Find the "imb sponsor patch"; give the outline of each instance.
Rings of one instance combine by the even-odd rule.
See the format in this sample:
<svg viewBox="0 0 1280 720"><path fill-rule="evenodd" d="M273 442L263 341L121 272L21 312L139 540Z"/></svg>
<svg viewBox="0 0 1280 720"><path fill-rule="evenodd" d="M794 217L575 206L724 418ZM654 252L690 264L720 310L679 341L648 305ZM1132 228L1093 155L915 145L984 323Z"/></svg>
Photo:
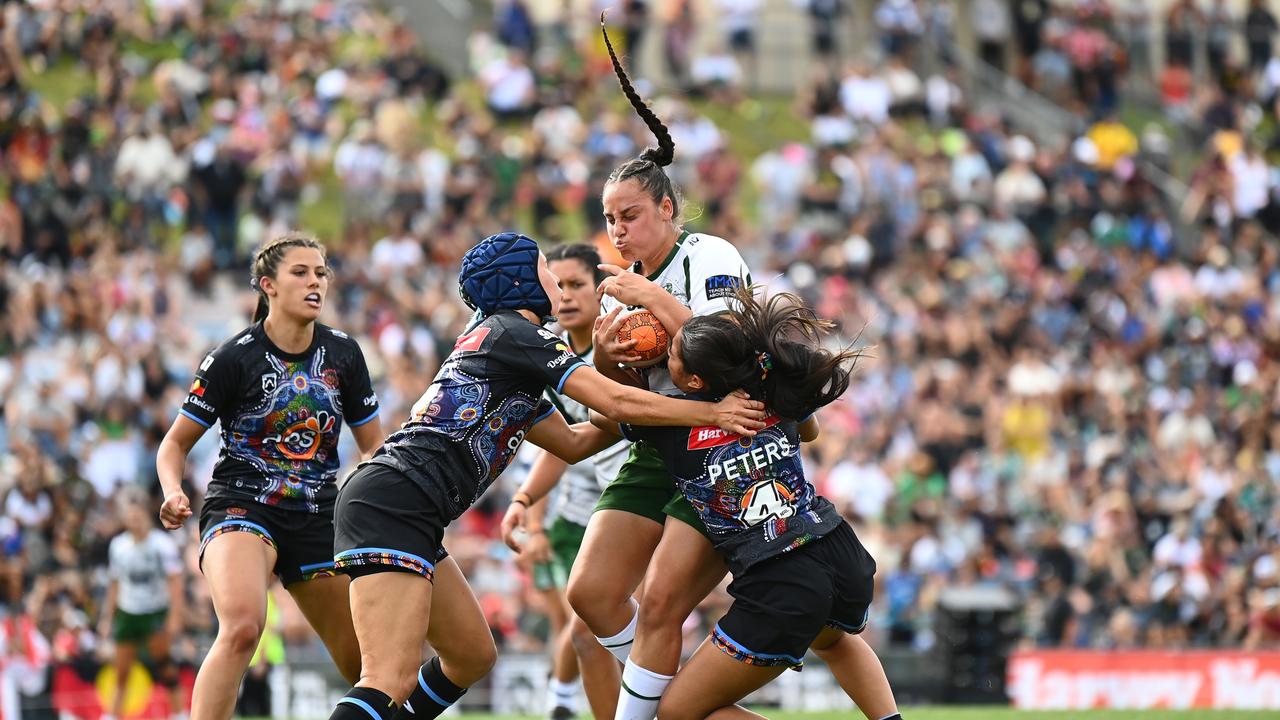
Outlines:
<svg viewBox="0 0 1280 720"><path fill-rule="evenodd" d="M741 278L735 276L725 275L714 275L707 278L705 282L706 295L708 299L717 299L721 298L732 297L743 282Z"/></svg>

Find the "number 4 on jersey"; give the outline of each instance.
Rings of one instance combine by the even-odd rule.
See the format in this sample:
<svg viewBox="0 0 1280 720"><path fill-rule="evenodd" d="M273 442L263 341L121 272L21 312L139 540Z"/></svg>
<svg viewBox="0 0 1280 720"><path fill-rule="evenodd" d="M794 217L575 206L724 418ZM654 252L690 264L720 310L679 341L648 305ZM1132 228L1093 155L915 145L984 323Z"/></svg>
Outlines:
<svg viewBox="0 0 1280 720"><path fill-rule="evenodd" d="M746 490L743 496L739 518L750 527L774 518L783 519L788 518L795 514L794 496L786 486L776 480L764 480L754 484Z"/></svg>

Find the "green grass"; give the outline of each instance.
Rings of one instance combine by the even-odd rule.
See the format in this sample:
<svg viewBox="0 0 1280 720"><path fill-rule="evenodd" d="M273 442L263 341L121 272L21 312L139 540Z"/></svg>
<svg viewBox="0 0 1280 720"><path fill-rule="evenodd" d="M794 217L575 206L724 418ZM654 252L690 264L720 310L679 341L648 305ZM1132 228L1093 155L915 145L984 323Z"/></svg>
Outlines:
<svg viewBox="0 0 1280 720"><path fill-rule="evenodd" d="M931 706L904 708L903 713L904 720L1011 720L1015 718L1030 720L1118 720L1130 718L1145 720L1256 720L1276 718L1275 711L1225 711L1191 710L1186 711L1156 710L1021 711L1003 707L963 707ZM758 712L773 720L861 720L862 715L853 711L817 713L783 712L764 708L757 708ZM473 714L463 714L469 720L541 720L541 716L524 716Z"/></svg>

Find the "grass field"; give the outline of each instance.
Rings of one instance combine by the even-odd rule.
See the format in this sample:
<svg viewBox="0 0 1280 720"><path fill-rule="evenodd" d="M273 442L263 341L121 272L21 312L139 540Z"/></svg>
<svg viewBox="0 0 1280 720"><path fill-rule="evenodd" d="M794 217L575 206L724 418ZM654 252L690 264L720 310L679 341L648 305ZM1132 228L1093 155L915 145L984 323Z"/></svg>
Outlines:
<svg viewBox="0 0 1280 720"><path fill-rule="evenodd" d="M1253 710L1092 710L1046 711L1019 710L997 706L921 706L903 708L902 713L904 720L1125 720L1131 719L1140 720L1275 720L1280 714L1275 711ZM770 720L863 720L864 716L855 711L809 712L785 712L769 708L753 708ZM470 713L447 715L465 720L544 720L546 715L501 715ZM591 715L586 714L577 716L582 720L589 720ZM269 718L247 718L244 720L272 720Z"/></svg>

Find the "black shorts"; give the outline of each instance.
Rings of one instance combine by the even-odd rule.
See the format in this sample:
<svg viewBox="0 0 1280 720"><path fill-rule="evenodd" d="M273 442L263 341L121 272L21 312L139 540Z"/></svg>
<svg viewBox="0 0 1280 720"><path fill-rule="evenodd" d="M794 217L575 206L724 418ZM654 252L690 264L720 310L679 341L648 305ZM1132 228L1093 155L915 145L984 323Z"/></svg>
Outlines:
<svg viewBox="0 0 1280 720"><path fill-rule="evenodd" d="M364 463L351 473L339 492L335 512L335 538L332 558L337 569L353 577L388 571L412 572L433 580L436 563L448 556L441 541L449 519L441 504L419 485L398 471L377 463Z"/></svg>
<svg viewBox="0 0 1280 720"><path fill-rule="evenodd" d="M212 539L227 532L248 532L256 535L276 550L277 558L273 571L285 585L336 574L333 559L334 525L331 514L290 511L248 500L220 497L206 498L200 513L200 558L202 563L205 548Z"/></svg>
<svg viewBox="0 0 1280 720"><path fill-rule="evenodd" d="M735 601L712 631L711 642L722 651L741 662L759 666L801 666L806 651L824 628L833 627L852 634L859 633L865 628L873 592L874 561L846 522L820 539L753 566L733 580L727 589Z"/></svg>

